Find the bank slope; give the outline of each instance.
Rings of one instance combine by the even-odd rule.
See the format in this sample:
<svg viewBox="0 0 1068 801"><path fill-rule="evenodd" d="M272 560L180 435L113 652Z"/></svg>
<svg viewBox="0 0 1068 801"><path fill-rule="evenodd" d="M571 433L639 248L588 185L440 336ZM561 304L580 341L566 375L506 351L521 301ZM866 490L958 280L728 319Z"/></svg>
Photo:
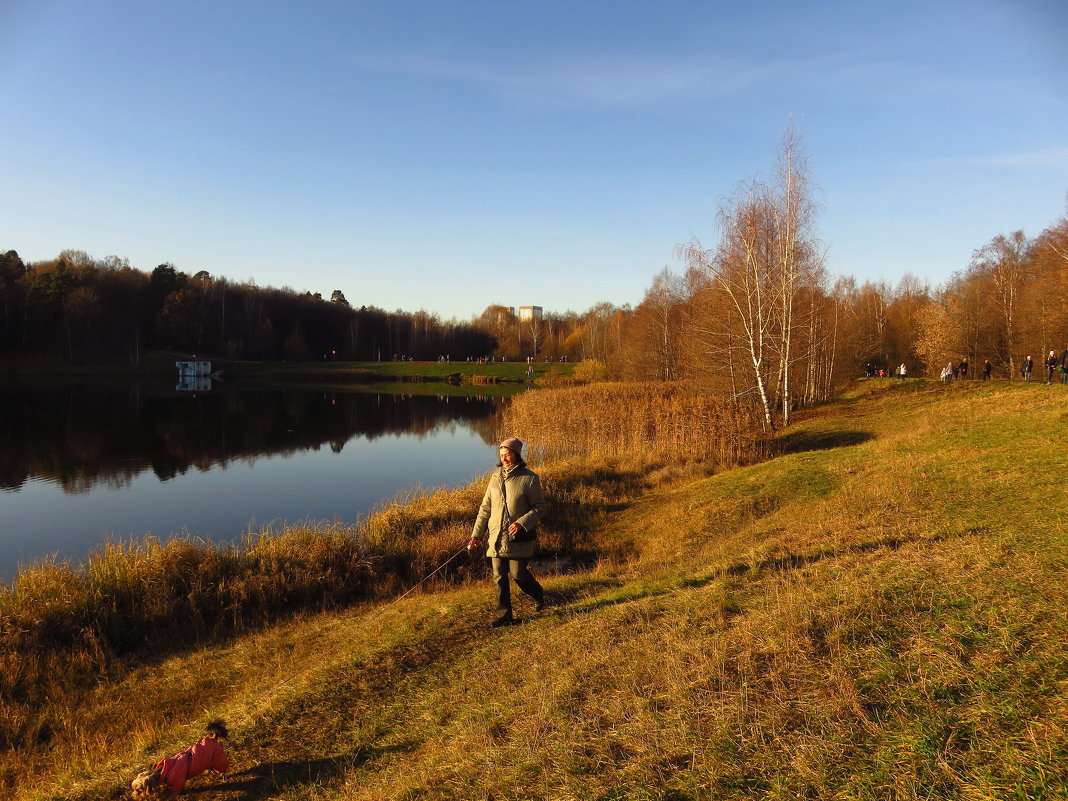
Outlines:
<svg viewBox="0 0 1068 801"><path fill-rule="evenodd" d="M196 722L220 714L231 722L232 774L195 784L205 799L410 799L1059 798L1068 797L1068 622L1065 430L1068 396L1061 388L1003 383L944 385L871 382L792 428L782 441L784 453L769 462L657 491L609 515L599 537L628 537L634 559L546 581L557 602L521 627L490 631L490 587L477 586L407 597L391 606L302 620L142 671L102 693L99 720L85 732L84 754L38 777L32 797L98 798L115 790L144 763L196 737ZM123 709L129 736L116 742L117 724L110 709Z"/></svg>

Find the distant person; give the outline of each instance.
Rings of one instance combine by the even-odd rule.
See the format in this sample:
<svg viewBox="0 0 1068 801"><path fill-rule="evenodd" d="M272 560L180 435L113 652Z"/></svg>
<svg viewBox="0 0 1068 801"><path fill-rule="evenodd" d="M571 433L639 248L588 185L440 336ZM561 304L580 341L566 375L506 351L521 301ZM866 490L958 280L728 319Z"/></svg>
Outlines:
<svg viewBox="0 0 1068 801"><path fill-rule="evenodd" d="M1061 356L1060 366L1061 382L1063 384L1068 384L1068 348L1065 348Z"/></svg>
<svg viewBox="0 0 1068 801"><path fill-rule="evenodd" d="M900 379L905 379L907 373L907 369L905 363L901 363L898 369L898 375Z"/></svg>
<svg viewBox="0 0 1068 801"><path fill-rule="evenodd" d="M1046 385L1053 384L1053 378L1060 361L1055 350L1050 350L1048 356L1045 361L1045 365L1047 369Z"/></svg>
<svg viewBox="0 0 1068 801"><path fill-rule="evenodd" d="M968 378L968 356L962 356L960 362L960 378Z"/></svg>
<svg viewBox="0 0 1068 801"><path fill-rule="evenodd" d="M1025 359L1022 366L1022 374L1025 382L1030 382L1034 367L1034 362L1032 357L1029 354Z"/></svg>
<svg viewBox="0 0 1068 801"><path fill-rule="evenodd" d="M983 380L990 380L991 376L992 367L991 363L989 359L984 359L983 368Z"/></svg>
<svg viewBox="0 0 1068 801"><path fill-rule="evenodd" d="M514 624L509 576L524 593L533 598L535 611L540 611L545 605L544 590L529 570L528 564L534 553L537 523L544 511L545 503L538 476L528 468L522 457L523 442L515 438L507 438L498 447L499 462L497 470L490 477L468 544L469 552L479 548L482 536L487 536L486 556L491 559L493 581L496 587L497 616L491 624L493 628Z"/></svg>

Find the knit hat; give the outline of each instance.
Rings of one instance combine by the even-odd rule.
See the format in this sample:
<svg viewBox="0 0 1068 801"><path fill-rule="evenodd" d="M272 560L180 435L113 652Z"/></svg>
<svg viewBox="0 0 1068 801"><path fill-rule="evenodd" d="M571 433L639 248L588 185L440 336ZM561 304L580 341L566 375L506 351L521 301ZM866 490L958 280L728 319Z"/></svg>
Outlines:
<svg viewBox="0 0 1068 801"><path fill-rule="evenodd" d="M522 453L523 441L513 437L503 440L498 447L498 449L502 447L512 450L516 455L521 457Z"/></svg>

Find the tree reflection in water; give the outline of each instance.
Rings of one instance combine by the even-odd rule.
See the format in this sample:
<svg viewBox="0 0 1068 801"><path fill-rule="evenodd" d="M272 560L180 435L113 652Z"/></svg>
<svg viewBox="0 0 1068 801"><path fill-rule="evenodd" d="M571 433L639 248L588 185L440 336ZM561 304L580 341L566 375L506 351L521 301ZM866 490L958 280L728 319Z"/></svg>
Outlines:
<svg viewBox="0 0 1068 801"><path fill-rule="evenodd" d="M311 391L221 390L197 394L149 393L139 387L102 389L93 387L0 392L0 488L16 491L29 479L57 482L68 493L84 493L101 484L118 490L149 469L163 482L194 468L202 470L233 461L319 449L325 445L338 454L354 436L372 440L388 435L426 436L444 426L462 425L475 431L490 447L494 441L496 401L478 396L395 395L364 392Z"/></svg>

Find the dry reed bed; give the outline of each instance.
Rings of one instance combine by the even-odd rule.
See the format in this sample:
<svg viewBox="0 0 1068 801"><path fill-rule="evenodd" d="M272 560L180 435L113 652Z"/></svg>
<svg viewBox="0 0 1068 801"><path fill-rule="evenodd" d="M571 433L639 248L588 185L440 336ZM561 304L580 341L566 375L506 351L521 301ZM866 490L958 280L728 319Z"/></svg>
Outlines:
<svg viewBox="0 0 1068 801"><path fill-rule="evenodd" d="M185 540L162 543L152 538L139 542L107 545L78 569L67 563L47 561L21 571L13 584L0 590L0 746L11 747L47 741L54 732L43 709L73 689L90 685L122 668L124 657L134 654L164 653L255 628L296 610L333 608L367 596L372 586L374 564L344 531L333 528L305 529L249 538L242 548Z"/></svg>
<svg viewBox="0 0 1068 801"><path fill-rule="evenodd" d="M766 440L761 433L760 422L748 407L722 401L685 382L663 383L594 384L585 386L555 388L515 397L506 417L506 426L513 434L532 444L532 452L544 459L577 456L605 458L625 454L630 458L649 460L675 459L708 463L721 468L753 463L767 454Z"/></svg>

